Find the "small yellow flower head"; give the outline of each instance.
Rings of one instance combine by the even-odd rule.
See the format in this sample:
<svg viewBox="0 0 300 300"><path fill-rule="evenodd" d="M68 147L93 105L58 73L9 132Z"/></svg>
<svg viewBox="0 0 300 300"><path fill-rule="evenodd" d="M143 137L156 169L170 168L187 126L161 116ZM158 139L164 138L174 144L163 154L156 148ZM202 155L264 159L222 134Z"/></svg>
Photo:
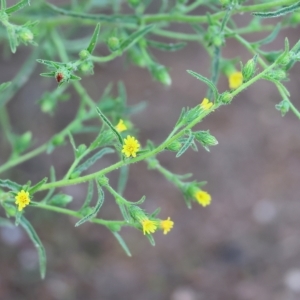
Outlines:
<svg viewBox="0 0 300 300"><path fill-rule="evenodd" d="M243 76L241 72L237 71L236 71L232 73L231 73L228 78L229 82L229 85L230 89L236 89L242 85L243 81Z"/></svg>
<svg viewBox="0 0 300 300"><path fill-rule="evenodd" d="M198 202L198 203L204 207L209 205L211 202L211 195L205 191L199 190L195 192L194 196L195 198Z"/></svg>
<svg viewBox="0 0 300 300"><path fill-rule="evenodd" d="M160 226L163 231L163 234L167 234L173 227L174 226L174 222L170 220L170 218L169 216L167 220L163 220L160 222Z"/></svg>
<svg viewBox="0 0 300 300"><path fill-rule="evenodd" d="M121 118L118 123L115 127L118 132L123 132L123 131L127 130L127 126L125 125L123 120Z"/></svg>
<svg viewBox="0 0 300 300"><path fill-rule="evenodd" d="M208 100L210 99L204 98L201 104L200 103L200 107L204 110L207 110L211 108L213 105L213 103Z"/></svg>
<svg viewBox="0 0 300 300"><path fill-rule="evenodd" d="M15 203L16 204L18 205L18 210L21 211L30 203L29 192L25 192L24 190L21 190L15 197L16 200Z"/></svg>
<svg viewBox="0 0 300 300"><path fill-rule="evenodd" d="M129 156L136 157L136 154L140 147L140 145L138 141L132 136L128 135L127 138L124 139L124 143L122 151L122 153L124 153L126 157L131 157Z"/></svg>
<svg viewBox="0 0 300 300"><path fill-rule="evenodd" d="M148 219L144 219L141 223L143 228L143 232L144 236L146 234L154 233L156 231L157 227L156 222Z"/></svg>

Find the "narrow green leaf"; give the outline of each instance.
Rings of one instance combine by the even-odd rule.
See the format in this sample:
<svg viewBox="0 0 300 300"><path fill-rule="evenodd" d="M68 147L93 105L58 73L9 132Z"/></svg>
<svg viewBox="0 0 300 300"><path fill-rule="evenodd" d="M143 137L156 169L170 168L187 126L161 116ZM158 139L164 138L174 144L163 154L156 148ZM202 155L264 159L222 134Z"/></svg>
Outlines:
<svg viewBox="0 0 300 300"><path fill-rule="evenodd" d="M45 77L54 77L55 76L55 72L49 72L47 73L40 73L40 76Z"/></svg>
<svg viewBox="0 0 300 300"><path fill-rule="evenodd" d="M123 52L125 51L132 46L141 38L151 31L151 30L156 26L152 24L144 27L144 28L137 31L132 34L123 42L122 42L118 51Z"/></svg>
<svg viewBox="0 0 300 300"><path fill-rule="evenodd" d="M115 231L112 231L112 233L115 237L127 255L130 257L132 256L129 249L126 244L125 242L119 233Z"/></svg>
<svg viewBox="0 0 300 300"><path fill-rule="evenodd" d="M150 234L146 234L146 238L147 237L149 241L152 246L155 246L155 241L152 235Z"/></svg>
<svg viewBox="0 0 300 300"><path fill-rule="evenodd" d="M97 112L102 120L111 130L115 135L116 136L118 141L119 141L120 145L123 145L123 140L120 134L111 123L101 111L98 107L96 108Z"/></svg>
<svg viewBox="0 0 300 300"><path fill-rule="evenodd" d="M85 200L82 206L79 211L82 211L89 206L92 200L94 192L94 183L92 180L88 182L88 184L87 195Z"/></svg>
<svg viewBox="0 0 300 300"><path fill-rule="evenodd" d="M118 204L120 211L125 221L128 223L130 222L130 218L126 209L126 206L123 204L118 202L117 204Z"/></svg>
<svg viewBox="0 0 300 300"><path fill-rule="evenodd" d="M96 20L102 23L108 23L123 24L121 23L128 24L133 24L137 25L139 21L139 17L132 15L113 15L95 14L77 13L79 12L70 11L63 9L49 3L46 3L47 6L53 10L61 14L66 15L71 17L87 19L92 20Z"/></svg>
<svg viewBox="0 0 300 300"><path fill-rule="evenodd" d="M156 218L159 213L160 213L161 209L162 208L157 207L159 208L155 209L156 210L152 213L151 213L149 217L152 218Z"/></svg>
<svg viewBox="0 0 300 300"><path fill-rule="evenodd" d="M139 200L135 202L129 202L135 205L139 205L143 203L145 201L146 197L147 196L141 196L143 197Z"/></svg>
<svg viewBox="0 0 300 300"><path fill-rule="evenodd" d="M8 82L0 84L0 92L4 91L7 87L8 88L11 83L12 82Z"/></svg>
<svg viewBox="0 0 300 300"><path fill-rule="evenodd" d="M267 44L272 42L277 36L280 31L282 25L280 24L282 23L277 23L277 24L274 28L272 32L265 38L255 42L253 43L259 46Z"/></svg>
<svg viewBox="0 0 300 300"><path fill-rule="evenodd" d="M115 151L111 148L110 148L107 147L102 149L96 153L91 157L88 159L83 163L77 167L75 168L74 172L81 172L86 170L94 164L94 163L105 155L109 153L114 153Z"/></svg>
<svg viewBox="0 0 300 300"><path fill-rule="evenodd" d="M77 76L78 75L71 74L70 76L70 80L81 80L81 77Z"/></svg>
<svg viewBox="0 0 300 300"><path fill-rule="evenodd" d="M163 51L169 51L171 52L180 50L186 46L187 44L183 42L177 43L163 43L155 41L149 40L147 40L147 44L150 46Z"/></svg>
<svg viewBox="0 0 300 300"><path fill-rule="evenodd" d="M213 92L214 96L214 99L217 100L218 98L218 91L215 85L207 78L193 71L189 70L187 70L188 73L195 77L199 80L205 83L210 87Z"/></svg>
<svg viewBox="0 0 300 300"><path fill-rule="evenodd" d="M19 10L23 8L28 5L30 5L30 1L28 0L21 0L21 1L10 7L5 10L6 13L9 14L10 14Z"/></svg>
<svg viewBox="0 0 300 300"><path fill-rule="evenodd" d="M6 28L10 46L12 53L15 53L16 51L17 46L18 44L17 37L15 32L15 28L11 25Z"/></svg>
<svg viewBox="0 0 300 300"><path fill-rule="evenodd" d="M194 140L194 136L191 130L189 133L189 135L187 139L180 150L178 152L176 155L177 159L179 157L190 147Z"/></svg>
<svg viewBox="0 0 300 300"><path fill-rule="evenodd" d="M129 171L129 169L128 165L127 165L120 167L120 172L118 180L117 190L118 194L122 195L125 189L127 183Z"/></svg>
<svg viewBox="0 0 300 300"><path fill-rule="evenodd" d="M188 108L186 109L184 106L181 111L180 115L177 122L176 121L176 126L180 124L182 121L186 113L186 111L188 111Z"/></svg>
<svg viewBox="0 0 300 300"><path fill-rule="evenodd" d="M272 12L253 12L252 15L262 18L270 18L282 16L286 14L290 13L296 10L300 7L300 1L292 5L288 6L285 7L276 11Z"/></svg>
<svg viewBox="0 0 300 300"><path fill-rule="evenodd" d="M9 179L4 180L0 179L0 186L7 188L10 190L18 192L19 191L22 189L22 185L18 184L15 182L8 180Z"/></svg>
<svg viewBox="0 0 300 300"><path fill-rule="evenodd" d="M47 66L51 68L58 68L60 67L65 66L65 63L50 61L51 60L36 59L36 61Z"/></svg>
<svg viewBox="0 0 300 300"><path fill-rule="evenodd" d="M38 191L40 187L41 187L47 182L48 178L46 177L39 182L33 186L29 188L28 192L32 195L33 194L37 191Z"/></svg>
<svg viewBox="0 0 300 300"><path fill-rule="evenodd" d="M72 132L68 132L68 134L70 141L71 144L73 149L75 159L77 156L77 150L75 142L73 137L71 133Z"/></svg>
<svg viewBox="0 0 300 300"><path fill-rule="evenodd" d="M39 259L40 273L42 279L46 278L45 277L46 269L46 254L45 249L43 245L36 232L28 220L23 216L21 216L20 220L20 224L24 229L27 233L37 250Z"/></svg>
<svg viewBox="0 0 300 300"><path fill-rule="evenodd" d="M98 213L104 201L104 194L103 190L97 181L98 199L98 200L94 208L93 207L93 211L78 221L75 225L75 227L76 227L84 223L89 220L95 218Z"/></svg>
<svg viewBox="0 0 300 300"><path fill-rule="evenodd" d="M93 34L90 42L89 45L86 50L91 54L92 54L96 46L100 30L100 23L97 23L96 27Z"/></svg>

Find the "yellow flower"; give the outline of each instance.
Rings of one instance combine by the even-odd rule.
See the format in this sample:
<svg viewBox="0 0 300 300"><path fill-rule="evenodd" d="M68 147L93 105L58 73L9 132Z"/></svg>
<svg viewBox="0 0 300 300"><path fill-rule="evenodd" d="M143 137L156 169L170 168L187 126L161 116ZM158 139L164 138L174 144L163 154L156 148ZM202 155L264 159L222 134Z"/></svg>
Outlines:
<svg viewBox="0 0 300 300"><path fill-rule="evenodd" d="M30 203L29 192L25 192L24 190L21 190L15 197L16 200L15 203L16 204L18 205L18 210L21 211Z"/></svg>
<svg viewBox="0 0 300 300"><path fill-rule="evenodd" d="M122 153L124 153L126 157L131 157L129 156L136 157L136 154L140 147L140 145L138 141L132 136L128 135L127 138L124 139L124 143L122 151Z"/></svg>
<svg viewBox="0 0 300 300"><path fill-rule="evenodd" d="M118 132L121 132L127 130L127 126L125 125L123 120L121 118L118 123L115 127Z"/></svg>
<svg viewBox="0 0 300 300"><path fill-rule="evenodd" d="M198 202L198 203L204 207L209 205L211 202L211 195L205 191L199 190L195 192L194 196L195 198Z"/></svg>
<svg viewBox="0 0 300 300"><path fill-rule="evenodd" d="M174 222L170 220L170 218L169 216L167 220L163 220L160 222L160 226L163 231L163 234L167 234L173 227L174 226Z"/></svg>
<svg viewBox="0 0 300 300"><path fill-rule="evenodd" d="M243 81L243 76L241 72L237 71L236 71L232 73L231 73L228 78L229 82L229 85L230 89L236 89L242 85Z"/></svg>
<svg viewBox="0 0 300 300"><path fill-rule="evenodd" d="M204 98L201 104L200 103L200 107L204 110L207 110L211 108L213 105L213 103L208 100L210 99Z"/></svg>
<svg viewBox="0 0 300 300"><path fill-rule="evenodd" d="M144 236L146 234L154 233L156 231L157 227L156 222L148 219L146 219L141 222L143 229Z"/></svg>

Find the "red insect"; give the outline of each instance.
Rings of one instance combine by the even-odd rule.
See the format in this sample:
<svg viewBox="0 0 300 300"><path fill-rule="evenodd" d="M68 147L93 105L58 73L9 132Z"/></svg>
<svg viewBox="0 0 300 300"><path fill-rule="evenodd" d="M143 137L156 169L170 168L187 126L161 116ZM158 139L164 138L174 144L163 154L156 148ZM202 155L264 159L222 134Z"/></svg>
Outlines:
<svg viewBox="0 0 300 300"><path fill-rule="evenodd" d="M59 84L63 79L64 77L65 76L61 73L57 73L56 75L56 79Z"/></svg>

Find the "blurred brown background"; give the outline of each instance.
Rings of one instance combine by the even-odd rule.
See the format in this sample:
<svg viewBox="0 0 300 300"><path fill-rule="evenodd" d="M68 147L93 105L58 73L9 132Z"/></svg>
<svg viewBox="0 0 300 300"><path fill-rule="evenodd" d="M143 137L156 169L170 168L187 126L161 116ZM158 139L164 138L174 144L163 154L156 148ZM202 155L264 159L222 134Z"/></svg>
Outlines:
<svg viewBox="0 0 300 300"><path fill-rule="evenodd" d="M300 298L300 203L299 199L300 161L299 120L290 112L283 119L274 106L282 100L273 85L264 81L260 81L235 98L232 104L216 111L196 128L208 130L219 140L219 145L211 148L210 153L201 148L198 152L187 151L183 156L177 159L173 153L164 153L158 156L163 166L176 173L194 172L194 178L200 181L208 180L206 188L214 199L209 207L203 208L194 203L192 210L187 209L180 192L155 171L149 171L143 162L133 165L130 170L130 180L124 196L135 202L143 195L147 196L144 206L148 212L161 207L160 218L172 217L176 225L166 237L159 232L155 234L156 247L152 247L142 233L132 229L125 229L121 232L134 257L128 258L108 230L94 224L85 224L75 229L75 218L31 208L25 211L46 247L48 259L46 280L41 281L39 277L37 255L34 247L21 228L0 228L0 300L30 300L34 299L53 300L110 300L115 299L164 300L234 300L295 300ZM153 51L159 62L170 68L173 84L169 89L152 80L147 70L126 65L124 58L119 58L111 62L95 67L95 75L81 80L93 99L98 99L109 82L124 81L128 94L128 101L131 105L145 100L148 104L146 109L131 119L139 131L139 138L143 145L148 138L157 143L161 143L171 130L183 106L196 106L206 94L206 86L185 72L189 68L208 77L210 73L209 59L203 48L198 43L192 43L187 47L175 53L165 53ZM71 100L59 105L57 113L53 118L41 113L37 101L46 90L52 91L56 88L53 80L39 77L39 73L46 70L39 66L32 77L8 104L10 116L14 132L20 134L28 130L32 132L37 146L45 142L55 133L63 128L73 119L78 103L78 98L70 85ZM43 154L1 175L23 183L30 179L35 182L48 175L50 166L54 164L60 179L73 161L71 146L67 144L50 155ZM1 60L0 82L8 81L17 73L22 62L26 60L30 48L21 46L15 54ZM240 57L243 62L252 57L235 41L229 38L223 50L223 57L228 58ZM291 70L290 81L285 84L290 89L292 102L299 108L299 64ZM60 189L75 198L70 208L78 209L85 197L86 185L77 185ZM283 48L285 35L289 38L292 46L299 38L299 30L292 29L283 31L268 48L275 50ZM119 210L108 195L99 217L106 218L120 218ZM10 152L1 129L0 135L1 147L0 163L4 163ZM114 162L116 157L111 155L103 158L92 170L97 170ZM227 79L222 75L219 84L220 91L227 89ZM247 38L254 41L267 35L262 33ZM81 137L77 141L89 143L91 136ZM115 186L117 172L110 174L111 181ZM97 54L105 54L108 50L100 49ZM174 26L174 30L182 30L182 26Z"/></svg>

